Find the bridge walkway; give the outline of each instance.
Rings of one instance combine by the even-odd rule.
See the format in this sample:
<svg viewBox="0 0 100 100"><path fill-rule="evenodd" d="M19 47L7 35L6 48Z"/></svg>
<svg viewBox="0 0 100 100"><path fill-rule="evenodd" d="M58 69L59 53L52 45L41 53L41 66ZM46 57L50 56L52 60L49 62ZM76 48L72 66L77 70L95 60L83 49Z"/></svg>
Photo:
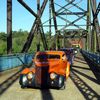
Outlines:
<svg viewBox="0 0 100 100"><path fill-rule="evenodd" d="M42 89L35 89L31 88L21 89L19 83L18 76L19 78L19 68L16 68L16 70L9 71L6 73L0 73L0 100L86 100L100 100L100 82L99 78L100 76L100 72L98 72L95 68L91 68L92 64L90 67L89 63L86 62L84 58L81 54L77 54L75 58L74 64L73 65L71 69L71 73L69 78L68 79L66 83L66 89L64 90L49 89L45 89L41 90Z"/></svg>

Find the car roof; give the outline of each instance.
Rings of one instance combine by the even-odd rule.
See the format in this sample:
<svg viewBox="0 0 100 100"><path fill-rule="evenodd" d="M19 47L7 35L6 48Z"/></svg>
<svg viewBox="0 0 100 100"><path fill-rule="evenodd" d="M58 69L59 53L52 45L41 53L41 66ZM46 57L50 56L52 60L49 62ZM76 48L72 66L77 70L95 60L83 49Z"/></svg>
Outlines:
<svg viewBox="0 0 100 100"><path fill-rule="evenodd" d="M62 51L40 51L36 53L36 55L47 54L53 54L56 55L54 54L61 55L66 54Z"/></svg>

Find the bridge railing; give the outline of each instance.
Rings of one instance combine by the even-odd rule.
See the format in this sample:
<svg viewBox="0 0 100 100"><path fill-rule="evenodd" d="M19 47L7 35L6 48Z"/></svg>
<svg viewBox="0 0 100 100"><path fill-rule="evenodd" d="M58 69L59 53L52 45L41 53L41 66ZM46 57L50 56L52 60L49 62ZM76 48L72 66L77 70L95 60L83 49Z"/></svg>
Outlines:
<svg viewBox="0 0 100 100"><path fill-rule="evenodd" d="M32 59L33 58L35 53L30 54L28 53L22 54L24 53L20 53L18 54L8 55L0 56L0 71L2 71L13 68L23 65L25 65L31 63Z"/></svg>
<svg viewBox="0 0 100 100"><path fill-rule="evenodd" d="M83 55L84 55L91 61L98 66L99 66L100 69L100 54L92 53L88 51L82 50L81 51Z"/></svg>

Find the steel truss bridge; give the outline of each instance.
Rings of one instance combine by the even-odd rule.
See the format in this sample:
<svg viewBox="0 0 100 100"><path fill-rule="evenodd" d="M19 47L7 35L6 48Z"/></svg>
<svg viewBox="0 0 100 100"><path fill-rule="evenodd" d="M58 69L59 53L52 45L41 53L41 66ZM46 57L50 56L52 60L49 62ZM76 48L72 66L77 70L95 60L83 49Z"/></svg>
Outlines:
<svg viewBox="0 0 100 100"><path fill-rule="evenodd" d="M47 45L45 36L44 31L44 27L49 27L49 30L47 30L51 33L52 32L52 28L50 27L54 27L55 31L56 49L60 48L59 41L60 38L73 38L77 37L79 39L79 43L83 38L85 38L84 49L90 51L95 52L99 52L100 50L100 31L98 17L100 9L100 1L98 5L96 5L96 0L85 0L87 1L79 0L67 0L61 1L62 4L58 4L57 1L58 0L46 0L40 1L42 0L37 0L37 12L36 12L29 6L28 5L24 0L17 0L19 3L20 4L27 10L35 17L35 19L33 23L32 27L26 40L22 48L21 52L28 52L29 47L30 48L32 41L34 38L34 34L40 34L43 44L45 50L49 49L48 48L48 45ZM12 0L7 0L7 52L8 54L12 52ZM49 14L48 12L49 18L45 23L44 21L42 24L42 20L41 18L45 10L46 6L49 2L49 8L48 6ZM67 28L70 26L75 26L79 33L71 32L69 36L65 36L64 33L67 34L65 31L69 29ZM81 25L77 25L76 23L81 20L84 20L86 24ZM58 24L58 18L65 22L66 24L64 25ZM68 20L69 16L73 16L74 20L72 21ZM84 5L85 2L88 2L85 4L87 4L86 8L82 8L81 5ZM37 50L41 49L40 48L39 42L37 45ZM74 7L78 10L76 11L74 11L70 9ZM47 22L49 22L49 24L43 25ZM64 5L62 2L66 1ZM67 16L68 16L68 18L64 17ZM59 26L62 26L60 29ZM85 26L85 28L81 27L84 26ZM83 2L82 3L82 4L79 3ZM59 7L59 9L56 8ZM63 36L60 35L63 34ZM53 23L52 21L53 18ZM55 10L56 9L58 10Z"/></svg>
<svg viewBox="0 0 100 100"><path fill-rule="evenodd" d="M13 6L12 0L7 0L7 52L8 56L1 56L0 59L0 71L5 71L3 70L11 69L11 70L3 72L0 72L0 96L1 100L6 100L6 97L10 100L14 98L17 100L24 100L28 98L30 100L34 99L33 100L37 99L42 100L62 100L60 99L67 100L65 99L72 100L77 100L77 99L81 100L85 99L94 100L99 100L100 98L100 25L99 27L100 21L99 17L100 7L100 2L98 3L97 4L97 0L61 0L59 4L58 0L35 0L37 1L35 5L37 5L37 12L32 9L24 0L17 0L19 3L19 5L23 6L28 12L32 14L35 19L32 26L27 38L20 52L22 54L18 54L14 55L12 53L12 13L12 4ZM37 51L40 51L40 42L39 40L41 38L45 50L49 50L44 30L47 26L51 37L53 32L54 34L54 38L56 46L55 45L55 50L59 50L61 47L65 47L65 40L69 38L70 41L77 40L79 44L82 42L82 47L80 50L79 54L76 55L75 59L74 64L72 67L70 77L67 84L66 85L66 89L61 91L57 90L43 90L29 89L21 90L18 85L18 79L20 71L20 67L16 68L13 66L18 66L22 65L25 66L26 64L30 64L31 59L32 61L33 54L28 54L28 51L36 34L38 35L39 39L38 38L37 41ZM48 17L48 19L44 22L43 23L42 17L47 7L49 12L47 13ZM59 40L63 40L63 44L61 45ZM59 21L63 21L63 24L60 24ZM78 10L73 11L73 7ZM84 22L84 23L80 25L80 21ZM72 16L73 20L70 19L70 16ZM83 5L86 4L84 9ZM74 97L71 97L73 93ZM54 31L52 31L53 29L54 27ZM25 92L27 91L28 93Z"/></svg>

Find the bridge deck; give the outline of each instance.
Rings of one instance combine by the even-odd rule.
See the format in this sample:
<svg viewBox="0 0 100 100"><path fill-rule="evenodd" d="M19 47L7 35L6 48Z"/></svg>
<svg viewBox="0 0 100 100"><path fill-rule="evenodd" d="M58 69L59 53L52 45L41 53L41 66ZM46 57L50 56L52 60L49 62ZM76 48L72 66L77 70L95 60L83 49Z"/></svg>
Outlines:
<svg viewBox="0 0 100 100"><path fill-rule="evenodd" d="M0 100L82 100L87 99L92 100L96 100L100 99L100 80L98 80L98 76L100 76L100 74L97 72L96 71L97 74L91 70L91 66L89 66L80 53L78 56L76 56L73 67L72 67L70 76L67 81L66 84L66 88L65 90L47 89L42 90L38 89L30 89L32 88L21 89L19 83L18 77L19 75L18 68L12 72L8 73L3 75L2 73L0 76Z"/></svg>

